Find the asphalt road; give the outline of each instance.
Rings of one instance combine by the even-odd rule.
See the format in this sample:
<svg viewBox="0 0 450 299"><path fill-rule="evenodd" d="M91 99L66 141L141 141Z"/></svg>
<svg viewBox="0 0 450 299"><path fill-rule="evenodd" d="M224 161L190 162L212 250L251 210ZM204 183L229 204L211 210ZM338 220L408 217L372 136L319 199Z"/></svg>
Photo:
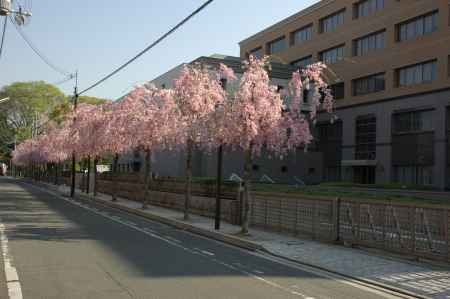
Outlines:
<svg viewBox="0 0 450 299"><path fill-rule="evenodd" d="M320 298L364 299L381 298L399 298L369 288L363 287L297 267L278 262L262 255L249 252L115 210L107 209L92 203L75 202L52 195L30 186L0 177L0 224L5 226L2 250L7 246L9 264L16 269L23 298L44 299L79 298L111 299L120 298L181 298L185 299L210 298L256 298L260 299L295 298L305 299ZM5 281L4 262L0 257L0 298L8 298L8 286Z"/></svg>

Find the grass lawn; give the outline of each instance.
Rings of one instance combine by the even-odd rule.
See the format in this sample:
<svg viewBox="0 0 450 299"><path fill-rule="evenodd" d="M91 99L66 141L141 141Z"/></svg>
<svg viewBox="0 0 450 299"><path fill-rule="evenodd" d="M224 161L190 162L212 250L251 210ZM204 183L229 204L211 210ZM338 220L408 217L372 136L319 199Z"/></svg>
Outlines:
<svg viewBox="0 0 450 299"><path fill-rule="evenodd" d="M308 196L329 197L335 198L339 197L366 200L392 201L394 203L417 204L433 204L450 205L450 200L423 197L419 196L412 196L391 194L381 193L350 190L331 190L327 189L327 186L322 186L302 187L298 188L289 185L275 184L268 184L254 183L252 186L253 191L258 192L296 194Z"/></svg>
<svg viewBox="0 0 450 299"><path fill-rule="evenodd" d="M382 189L391 190L395 189L402 190L408 190L429 191L434 191L437 189L435 188L430 186L414 185L407 185L398 183L380 184L359 184L351 182L324 182L326 183L321 183L320 186L327 187L333 187L356 188L367 188Z"/></svg>

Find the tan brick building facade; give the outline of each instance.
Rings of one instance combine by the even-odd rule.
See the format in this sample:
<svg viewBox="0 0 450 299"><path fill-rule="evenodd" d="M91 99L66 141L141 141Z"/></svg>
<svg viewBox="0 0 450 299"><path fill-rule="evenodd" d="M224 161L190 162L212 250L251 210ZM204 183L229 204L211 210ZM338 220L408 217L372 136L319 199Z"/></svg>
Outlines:
<svg viewBox="0 0 450 299"><path fill-rule="evenodd" d="M317 129L318 151L324 152L324 180L351 180L364 183L378 183L397 182L414 185L430 185L441 189L450 187L450 149L448 138L450 127L450 28L450 2L445 0L324 0L240 42L241 58L251 55L271 55L274 60L300 67L316 61L325 61L334 74L328 80L335 90L337 114L341 120L335 127L330 128L325 115Z"/></svg>

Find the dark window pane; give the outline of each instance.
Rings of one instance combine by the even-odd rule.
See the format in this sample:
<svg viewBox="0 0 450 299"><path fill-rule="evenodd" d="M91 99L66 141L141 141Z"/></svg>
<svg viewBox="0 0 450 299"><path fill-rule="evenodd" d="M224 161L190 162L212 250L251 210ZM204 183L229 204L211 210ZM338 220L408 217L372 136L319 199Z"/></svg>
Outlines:
<svg viewBox="0 0 450 299"><path fill-rule="evenodd" d="M269 54L274 54L279 52L285 49L286 45L285 42L285 38L284 38L271 42L268 44Z"/></svg>
<svg viewBox="0 0 450 299"><path fill-rule="evenodd" d="M400 41L414 39L420 36L434 32L438 29L437 20L438 22L438 12L433 12L433 13L421 16L408 21L399 25L398 26L398 30L399 34L398 39Z"/></svg>
<svg viewBox="0 0 450 299"><path fill-rule="evenodd" d="M312 56L307 56L291 63L292 66L296 67L303 68L313 63Z"/></svg>
<svg viewBox="0 0 450 299"><path fill-rule="evenodd" d="M294 45L299 44L306 41L310 40L312 37L312 25L310 25L306 27L292 33L292 44Z"/></svg>
<svg viewBox="0 0 450 299"><path fill-rule="evenodd" d="M355 96L368 94L380 91L383 91L385 88L385 79L384 74L377 74L379 75L375 75L358 79L353 80L354 89L353 92Z"/></svg>
<svg viewBox="0 0 450 299"><path fill-rule="evenodd" d="M401 69L397 70L399 78L399 86L407 86L416 84L420 84L426 82L430 82L436 79L437 74L436 61L429 62L416 65L405 67Z"/></svg>

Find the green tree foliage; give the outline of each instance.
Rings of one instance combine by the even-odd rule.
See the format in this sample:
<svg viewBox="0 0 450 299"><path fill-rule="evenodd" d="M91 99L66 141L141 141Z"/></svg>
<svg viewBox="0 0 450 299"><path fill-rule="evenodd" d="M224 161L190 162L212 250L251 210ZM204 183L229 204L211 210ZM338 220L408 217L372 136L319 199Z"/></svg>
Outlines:
<svg viewBox="0 0 450 299"><path fill-rule="evenodd" d="M31 82L17 82L3 87L0 91L0 99L10 97L8 101L0 103L0 155L8 157L14 142L18 142L39 134L44 130L45 126L49 119L48 116L57 105L64 101L65 95L56 87L41 81L35 81Z"/></svg>
<svg viewBox="0 0 450 299"><path fill-rule="evenodd" d="M47 124L51 121L59 123L64 120L65 116L72 108L72 97L66 96L63 92L53 85L40 81L35 81L31 82L17 82L3 87L0 91L0 100L9 96L10 100L0 103L0 160L9 160L11 151L14 147L14 143L19 143L24 140L40 134L45 130ZM107 102L107 100L86 96L81 96L78 103L101 104Z"/></svg>
<svg viewBox="0 0 450 299"><path fill-rule="evenodd" d="M73 97L65 97L63 102L54 107L53 111L50 113L49 118L53 121L60 123L64 120L66 115L71 111L73 104ZM109 100L94 97L88 96L80 96L78 100L78 103L84 103L94 105L100 105L105 103L109 101Z"/></svg>

